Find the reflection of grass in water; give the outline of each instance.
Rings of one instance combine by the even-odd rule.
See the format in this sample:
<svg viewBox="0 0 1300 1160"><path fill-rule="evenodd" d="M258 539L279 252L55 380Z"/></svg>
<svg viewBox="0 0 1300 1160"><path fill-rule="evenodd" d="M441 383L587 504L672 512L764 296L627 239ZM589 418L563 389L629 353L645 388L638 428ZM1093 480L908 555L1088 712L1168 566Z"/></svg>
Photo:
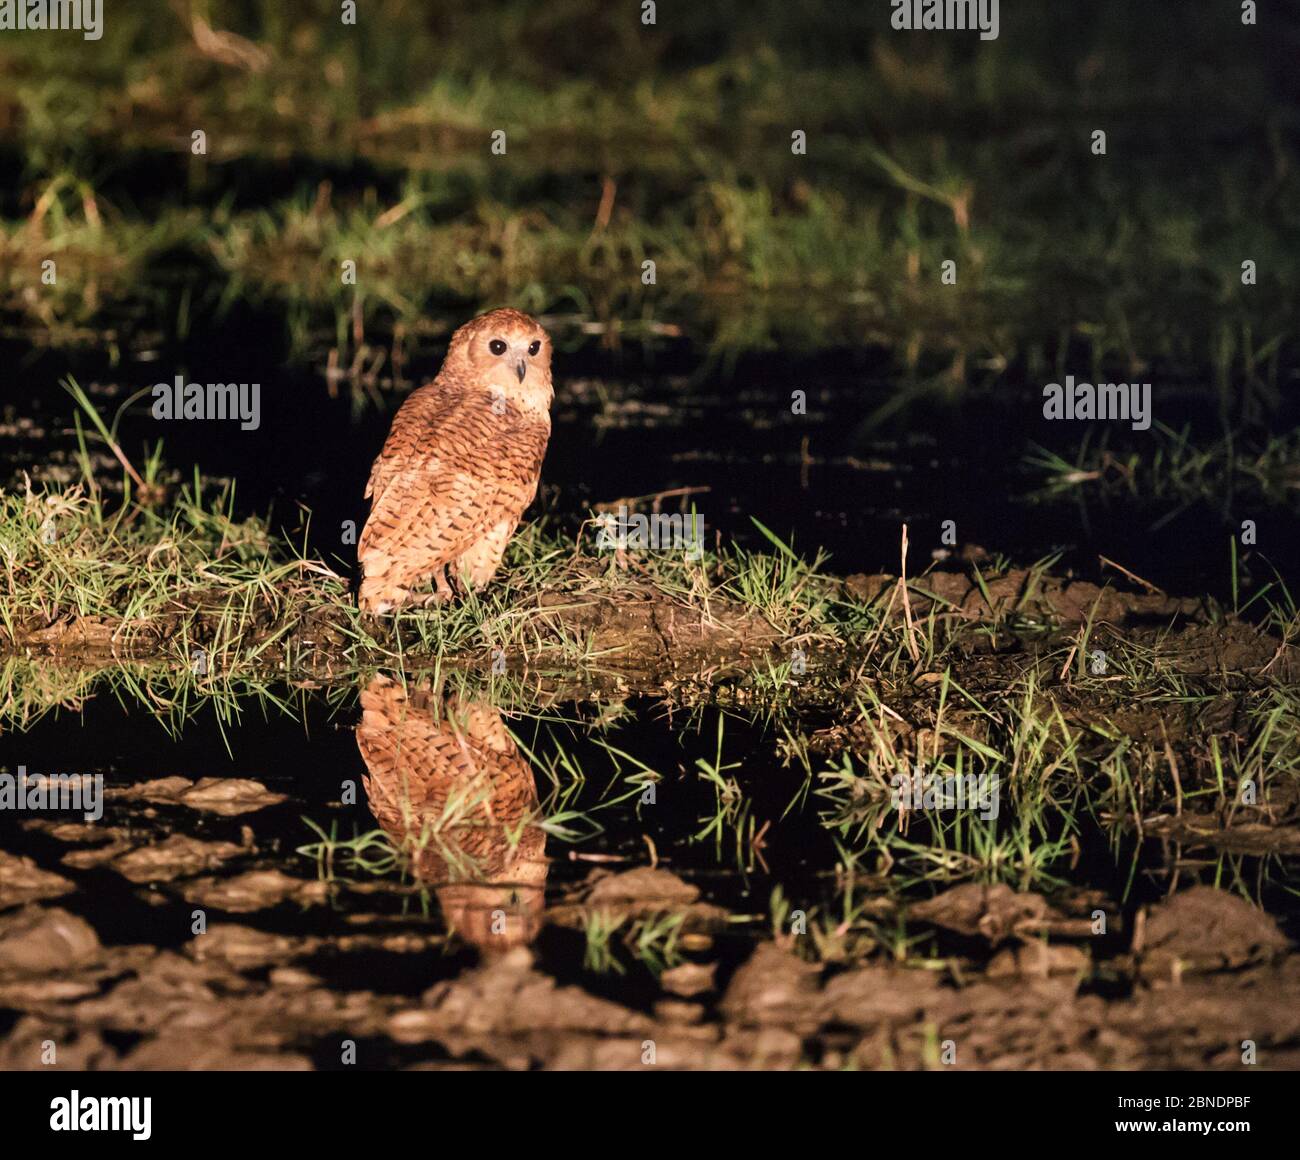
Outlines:
<svg viewBox="0 0 1300 1160"><path fill-rule="evenodd" d="M1039 447L1025 457L1025 466L1043 479L1036 498L1055 498L1080 494L1102 497L1126 496L1146 502L1181 500L1184 504L1162 517L1160 524L1170 521L1193 502L1205 501L1218 505L1230 505L1234 498L1255 497L1273 504L1300 506L1300 431L1262 437L1231 433L1207 443L1194 439L1189 427L1177 430L1157 421L1142 450L1111 451L1104 436L1096 443L1086 436L1073 460Z"/></svg>
<svg viewBox="0 0 1300 1160"><path fill-rule="evenodd" d="M626 974L626 969L617 952L620 945L655 975L680 964L684 958L680 938L685 917L682 913L667 912L640 917L618 914L599 908L594 908L585 912L582 921L585 940L583 966L586 970L600 974Z"/></svg>
<svg viewBox="0 0 1300 1160"><path fill-rule="evenodd" d="M304 817L301 821L318 836L318 841L297 847L295 852L315 862L320 880L333 882L339 869L352 873L380 877L385 876L398 868L405 868L409 861L407 855L392 843L391 839L380 829L357 834L350 838L339 838L337 831L337 821L332 821L328 831L312 819Z"/></svg>
<svg viewBox="0 0 1300 1160"><path fill-rule="evenodd" d="M79 712L88 699L95 695L101 684L99 674L81 669L39 664L28 657L6 657L0 669L0 718L6 730L25 732L50 711L60 707Z"/></svg>
<svg viewBox="0 0 1300 1160"><path fill-rule="evenodd" d="M318 841L305 844L296 848L294 853L314 861L319 881L332 884L364 877L381 878L399 871L404 883L410 883L411 853L394 845L388 835L378 829L355 834L350 838L339 838L336 821L331 821L328 831L310 818L302 817L302 822L317 835ZM411 883L423 917L427 919L432 915L432 897L429 887L419 883ZM403 914L410 902L410 895L402 898Z"/></svg>

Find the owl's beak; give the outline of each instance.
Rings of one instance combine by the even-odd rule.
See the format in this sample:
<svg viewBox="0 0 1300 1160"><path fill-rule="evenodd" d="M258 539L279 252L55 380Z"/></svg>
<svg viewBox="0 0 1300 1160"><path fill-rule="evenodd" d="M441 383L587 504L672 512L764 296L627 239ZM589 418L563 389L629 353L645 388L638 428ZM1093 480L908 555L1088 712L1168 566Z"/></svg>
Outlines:
<svg viewBox="0 0 1300 1160"><path fill-rule="evenodd" d="M522 384L527 372L527 365L526 360L520 359L517 364L516 371L518 379Z"/></svg>

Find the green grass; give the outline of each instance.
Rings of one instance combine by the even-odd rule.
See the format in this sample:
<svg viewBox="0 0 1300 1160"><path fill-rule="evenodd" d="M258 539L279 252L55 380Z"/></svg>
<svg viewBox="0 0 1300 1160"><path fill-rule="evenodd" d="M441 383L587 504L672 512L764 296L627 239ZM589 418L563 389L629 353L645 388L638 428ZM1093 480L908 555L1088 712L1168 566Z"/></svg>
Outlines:
<svg viewBox="0 0 1300 1160"><path fill-rule="evenodd" d="M1042 480L1036 497L1045 499L1081 494L1096 499L1124 497L1167 506L1167 510L1152 530L1180 516L1193 502L1207 502L1222 512L1230 511L1233 501L1250 500L1295 510L1300 504L1300 432L1292 431L1253 437L1236 431L1208 441L1195 438L1188 426L1178 431L1158 421L1153 425L1152 438L1144 450L1111 451L1104 437L1096 442L1086 436L1072 460L1039 447L1025 457L1025 466Z"/></svg>
<svg viewBox="0 0 1300 1160"><path fill-rule="evenodd" d="M174 333L238 300L280 312L298 353L332 348L340 366L392 352L479 307L506 302L543 314L567 343L651 343L684 334L722 360L746 350L884 344L922 391L997 384L1012 363L1034 379L1070 366L1205 366L1224 409L1256 417L1277 402L1285 353L1294 347L1300 265L1279 239L1295 229L1295 155L1285 131L1262 131L1253 109L1270 107L1270 72L1257 47L1233 44L1212 19L1176 21L1180 50L1218 54L1219 66L1188 75L1177 52L1151 53L1129 35L1122 5L1033 23L970 54L953 38L898 38L860 5L806 11L770 2L676 12L647 29L632 12L575 0L546 8L505 0L464 12L389 1L382 16L346 28L325 0L290 18L276 4L211 2L198 22L158 4L118 14L92 51L73 38L31 37L0 46L0 140L23 157L23 187L0 210L0 310L61 342L138 341L141 331ZM1092 43L1105 79L1080 85L1058 58L1063 36L1083 55ZM1189 120L1211 127L1226 119L1241 131L1192 133L1173 151L1162 133ZM1111 151L1098 159L1086 147L1098 121L1110 128ZM1259 285L1240 285L1243 255L1260 261ZM41 285L40 261L59 259L59 284ZM340 262L358 262L358 285L343 285ZM208 134L208 155L190 153L194 128ZM790 152L794 128L808 133L807 155ZM941 262L957 261L957 284L940 283ZM504 157L489 152L495 129L509 135ZM644 261L656 262L656 284L641 281Z"/></svg>
<svg viewBox="0 0 1300 1160"><path fill-rule="evenodd" d="M715 660L735 661L718 651L750 648L769 674L768 647L794 648L812 639L840 649L859 623L860 610L836 622L836 610L851 607L829 597L835 582L778 542L775 555L722 548L692 560L685 551L586 555L562 536L534 522L512 540L501 578L485 591L436 609L408 612L379 622L356 609L348 578L274 534L265 519L237 516L233 485L208 485L198 471L186 482L169 475L156 445L138 470L116 442L116 423L102 419L74 381L82 480L74 485L0 491L0 648L14 655L33 647L75 665L115 670L116 687L135 690L144 701L185 713L191 698L210 697L225 706L238 705L238 688L338 682L379 667L420 667L434 672L478 675L493 692L532 672L586 691L633 668L654 669L658 638L639 641L618 622L619 609L647 599L676 606L719 634ZM96 456L105 447L122 466L116 489L95 473ZM614 618L606 629L591 628L581 616L597 606ZM34 707L25 693L13 700L17 719L29 720ZM700 683L708 681L708 656L704 657Z"/></svg>

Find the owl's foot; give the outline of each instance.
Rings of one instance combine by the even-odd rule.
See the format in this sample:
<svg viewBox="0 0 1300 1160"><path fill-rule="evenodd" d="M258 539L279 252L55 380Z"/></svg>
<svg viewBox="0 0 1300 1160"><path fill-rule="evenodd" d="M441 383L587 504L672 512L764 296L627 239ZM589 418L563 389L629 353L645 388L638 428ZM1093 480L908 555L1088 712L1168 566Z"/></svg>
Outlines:
<svg viewBox="0 0 1300 1160"><path fill-rule="evenodd" d="M359 595L359 604L362 611L374 616L383 616L406 609L419 609L446 603L456 598L456 592L449 582L444 569L440 569L430 576L434 584L434 591L415 591L405 586L390 584L383 587L369 586L363 582Z"/></svg>
<svg viewBox="0 0 1300 1160"><path fill-rule="evenodd" d="M449 582L444 570L440 569L432 575L434 590L430 592L406 593L402 606L409 608L427 608L444 604L456 599L457 592Z"/></svg>

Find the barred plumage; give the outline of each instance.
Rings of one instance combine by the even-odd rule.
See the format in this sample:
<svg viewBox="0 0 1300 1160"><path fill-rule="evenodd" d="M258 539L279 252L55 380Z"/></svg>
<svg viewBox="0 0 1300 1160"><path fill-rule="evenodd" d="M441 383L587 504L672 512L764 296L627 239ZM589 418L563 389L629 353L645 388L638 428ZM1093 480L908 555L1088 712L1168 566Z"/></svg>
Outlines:
<svg viewBox="0 0 1300 1160"><path fill-rule="evenodd" d="M362 692L363 719L357 730L357 743L367 768L364 784L371 810L394 844L410 853L416 878L434 889L448 925L481 950L495 953L532 940L541 925L547 869L545 832L538 827L538 799L533 773L506 728L500 711L487 702L453 697L441 703L424 687L407 688L380 674Z"/></svg>
<svg viewBox="0 0 1300 1160"><path fill-rule="evenodd" d="M413 392L398 410L365 492L373 503L357 549L363 575L359 604L370 613L385 613L409 604L450 599L454 584L478 589L490 582L523 512L535 498L550 430L551 344L544 330L528 315L504 308L478 317L455 332L437 378ZM416 591L431 580L435 588L430 594Z"/></svg>

